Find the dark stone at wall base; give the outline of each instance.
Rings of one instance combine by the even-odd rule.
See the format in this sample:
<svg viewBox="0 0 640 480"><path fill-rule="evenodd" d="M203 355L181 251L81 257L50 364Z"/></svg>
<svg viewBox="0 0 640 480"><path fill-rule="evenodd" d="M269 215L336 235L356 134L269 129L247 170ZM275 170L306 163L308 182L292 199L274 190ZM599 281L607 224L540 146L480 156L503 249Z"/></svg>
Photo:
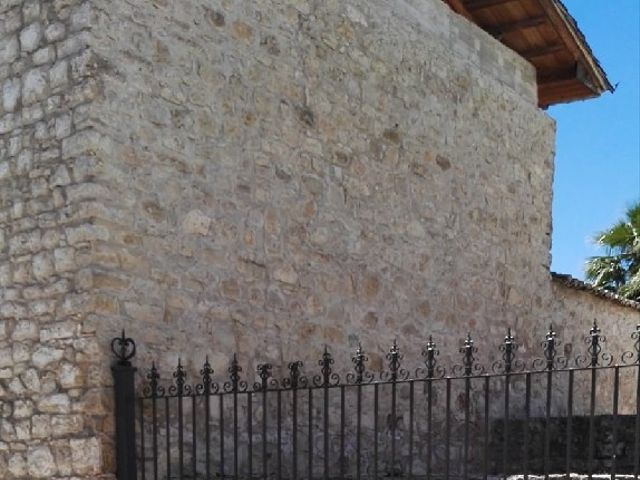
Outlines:
<svg viewBox="0 0 640 480"><path fill-rule="evenodd" d="M636 417L632 415L618 415L617 420L617 438L614 446L614 417L610 415L593 417L593 440L592 471L596 473L611 473L614 453L616 458L616 473L629 474L633 472L634 462L634 451ZM589 471L589 451L590 425L589 416L572 417L571 427L570 472L585 473ZM567 418L555 418L549 420L549 472L565 472L567 457ZM533 418L529 420L528 435L528 472L532 474L543 474L545 470L545 438L546 422L544 418ZM524 460L525 420L511 420L508 425L508 473L519 473L523 471ZM503 473L504 421L497 421L493 423L490 447L490 473L496 475Z"/></svg>

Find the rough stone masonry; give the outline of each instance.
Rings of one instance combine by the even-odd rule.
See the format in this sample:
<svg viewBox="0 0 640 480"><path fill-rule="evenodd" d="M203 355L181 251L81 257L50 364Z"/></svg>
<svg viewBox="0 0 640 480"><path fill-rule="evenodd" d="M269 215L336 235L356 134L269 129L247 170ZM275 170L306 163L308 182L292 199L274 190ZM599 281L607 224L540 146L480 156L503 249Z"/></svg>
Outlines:
<svg viewBox="0 0 640 480"><path fill-rule="evenodd" d="M113 478L113 414L108 342L123 327L138 341L141 366L154 357L166 371L180 357L193 372L209 352L215 370L222 371L235 350L250 372L260 360L280 365L293 358L316 359L325 343L342 359L360 340L370 353L373 369L382 364L382 354L395 336L413 358L429 333L437 338L443 353L456 351L462 331L482 331L481 356L499 342L507 324L513 326L526 351L534 351L550 319L572 338L598 316L604 328L623 332L639 311L596 299L597 307L582 307L584 296L549 281L554 124L536 105L535 69L515 53L450 11L440 0L183 0L0 0L0 474L1 478Z"/></svg>

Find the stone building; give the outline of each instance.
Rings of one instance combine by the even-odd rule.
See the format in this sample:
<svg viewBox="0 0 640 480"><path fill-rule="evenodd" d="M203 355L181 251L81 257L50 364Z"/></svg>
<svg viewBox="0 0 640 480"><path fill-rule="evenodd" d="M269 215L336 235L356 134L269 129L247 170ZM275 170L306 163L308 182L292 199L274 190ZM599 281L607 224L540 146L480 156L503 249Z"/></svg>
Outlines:
<svg viewBox="0 0 640 480"><path fill-rule="evenodd" d="M558 0L541 0L538 12L525 1L443 0L263 0L248 2L229 0L1 0L0 13L0 478L113 478L113 416L109 340L123 328L137 340L140 366L153 358L165 369L181 360L194 371L208 352L215 370L223 371L232 352L238 352L249 372L263 359L280 365L292 358L316 358L326 343L342 358L360 341L370 352L373 369L382 363L381 353L396 336L411 357L431 333L438 339L443 353L456 351L462 331L482 331L481 357L511 325L527 353L537 350L544 327L552 321L570 349L596 317L607 331L622 334L640 320L639 306L550 273L551 191L554 157L554 123L540 106L599 95L611 87L576 27ZM495 17L488 8L506 9Z"/></svg>

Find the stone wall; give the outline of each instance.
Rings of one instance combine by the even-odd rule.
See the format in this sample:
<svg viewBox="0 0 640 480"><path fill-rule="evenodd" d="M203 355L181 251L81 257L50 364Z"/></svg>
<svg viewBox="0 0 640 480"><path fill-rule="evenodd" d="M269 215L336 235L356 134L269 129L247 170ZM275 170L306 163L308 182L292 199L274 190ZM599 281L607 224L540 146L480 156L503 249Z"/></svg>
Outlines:
<svg viewBox="0 0 640 480"><path fill-rule="evenodd" d="M487 330L499 344L505 324L530 325L549 290L548 280L553 123L536 105L533 67L486 34L452 13L441 1L420 1L172 2L109 2L96 21L94 51L105 65L104 98L95 109L114 148L101 175L110 188L110 241L101 246L110 263L101 275L99 287L117 299L118 312L101 320L99 332L102 344L124 324L140 343L141 362L156 356L164 368L175 365L180 354L193 372L208 351L218 372L224 368L232 351L237 351L250 372L260 359L280 364L294 357L317 358L326 342L342 357L361 340L377 364L395 336L415 354L429 332L435 335L445 351L456 352L462 331Z"/></svg>
<svg viewBox="0 0 640 480"><path fill-rule="evenodd" d="M622 364L622 354L626 351L635 352L634 342L630 335L640 323L640 305L609 298L589 289L579 289L569 284L564 280L556 277L552 283L552 299L550 311L554 322L563 333L563 343L560 347L565 355L575 356L586 351L585 331L596 320L605 338L602 353L611 355L613 364ZM636 412L636 383L637 369L622 370L620 383L621 387L619 403L620 412L630 414ZM598 383L598 396L608 403L598 408L612 408L613 372L609 371ZM582 325L582 331L575 326Z"/></svg>
<svg viewBox="0 0 640 480"><path fill-rule="evenodd" d="M0 477L8 479L23 478L93 478L104 470L109 454L103 455L103 434L109 431L111 409L103 401L101 366L99 355L103 347L95 342L95 324L91 312L99 310L91 293L91 266L95 260L94 240L98 231L92 221L96 209L95 199L99 190L93 179L93 161L86 141L91 131L89 106L99 93L95 67L87 47L90 34L89 2L77 0L3 0L0 4L0 410Z"/></svg>
<svg viewBox="0 0 640 480"><path fill-rule="evenodd" d="M378 369L393 337L414 360L428 333L435 336L444 355L455 354L465 331L479 332L480 360L493 355L507 324L514 326L527 356L535 350L551 317L566 318L564 328L572 328L572 318L554 298L549 276L550 217L554 124L537 106L534 68L494 39L451 12L441 0L304 0L239 2L230 0L91 0L4 0L0 7L0 283L0 469L13 478L89 477L112 471L109 341L123 326L138 342L140 367L155 358L164 372L174 367L179 356L192 374L208 352L215 371L223 372L233 351L238 352L247 373L263 360L279 367L294 357L313 362L328 343L342 365L360 340L370 353L371 369Z"/></svg>

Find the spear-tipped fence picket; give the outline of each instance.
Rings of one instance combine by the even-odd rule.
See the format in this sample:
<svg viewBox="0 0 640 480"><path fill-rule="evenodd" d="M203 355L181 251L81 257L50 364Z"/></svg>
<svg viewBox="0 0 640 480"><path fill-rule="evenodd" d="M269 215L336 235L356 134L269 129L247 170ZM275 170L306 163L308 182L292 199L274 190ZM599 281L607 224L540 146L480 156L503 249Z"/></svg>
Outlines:
<svg viewBox="0 0 640 480"><path fill-rule="evenodd" d="M595 322L585 339L586 350L572 359L559 356L559 341L551 326L542 341L542 357L525 360L515 357L519 346L510 329L499 347L500 358L487 369L476 362L477 347L469 334L460 346L461 363L448 368L438 362L439 351L432 337L425 343L420 366L411 371L404 368L400 348L395 340L386 356L387 368L376 374L367 369L368 356L360 345L342 375L334 370L335 360L327 347L318 362L319 374L304 374L302 361L289 362L285 378L275 379L271 363L258 364L254 379L243 379L238 357L233 355L224 380L216 381L208 356L194 384L188 383L187 373L180 361L165 385L154 362L144 374L146 381L138 393L135 388L135 342L123 333L111 342L117 360L113 367L115 383L117 476L120 480L246 478L308 479L356 479L390 477L439 479L460 478L465 480L520 474L524 476L581 473L592 477L595 473L639 475L640 464L640 324L630 334L631 349L614 356L602 348L606 340Z"/></svg>

